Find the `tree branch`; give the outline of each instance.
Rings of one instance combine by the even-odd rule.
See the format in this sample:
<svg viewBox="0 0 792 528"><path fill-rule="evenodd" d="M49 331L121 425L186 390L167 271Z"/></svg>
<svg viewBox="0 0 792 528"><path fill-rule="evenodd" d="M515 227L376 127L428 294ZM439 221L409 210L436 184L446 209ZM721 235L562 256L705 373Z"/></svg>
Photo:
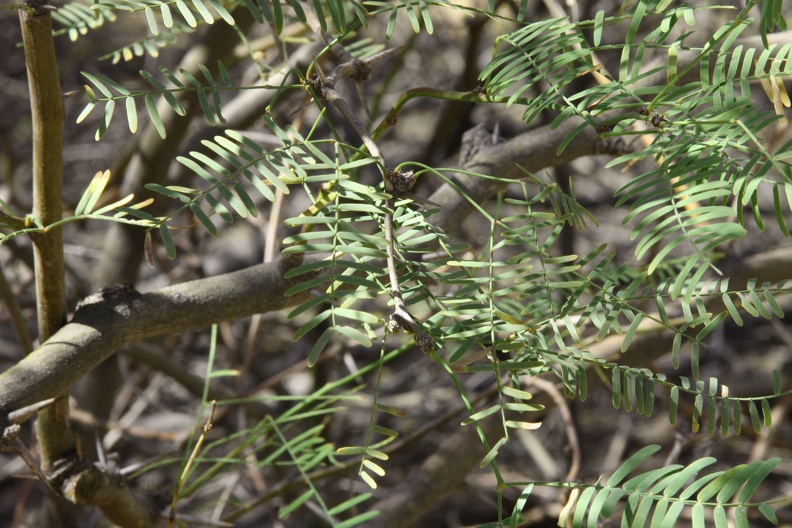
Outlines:
<svg viewBox="0 0 792 528"><path fill-rule="evenodd" d="M558 147L564 139L581 121L575 118L570 118L553 130L549 125L527 131L509 140L478 152L461 168L467 171L490 175L516 182L527 176L526 171L534 173L549 167L561 165L582 157L603 154L617 154L625 152L625 145L619 141L602 139L592 127L587 127L570 142L561 154L556 154ZM432 223L447 232L453 232L473 210L473 206L468 199L452 186L446 184L436 190L428 199L442 207L442 211L431 217ZM460 173L455 179L468 197L477 203L483 203L508 186L511 182L480 178Z"/></svg>
<svg viewBox="0 0 792 528"><path fill-rule="evenodd" d="M63 134L64 110L52 29L51 8L46 2L30 1L25 4L27 9L19 9L28 75L33 132L33 215L42 225L50 225L62 219ZM66 307L62 229L56 227L31 236L34 249L34 266L38 328L40 341L48 339L65 323ZM55 460L73 448L74 441L69 424L67 399L61 398L40 413L37 427L43 471L47 473L51 470Z"/></svg>
<svg viewBox="0 0 792 528"><path fill-rule="evenodd" d="M132 341L205 327L218 322L286 308L304 301L312 295L307 292L284 298L284 293L294 284L309 279L311 275L301 275L298 280L282 278L289 266L281 259L224 275L188 282L147 293L140 293L129 287L110 288L88 297L82 302L71 321L31 354L0 375L0 425L6 425L8 413L41 400L61 394L90 370L109 357L117 350Z"/></svg>

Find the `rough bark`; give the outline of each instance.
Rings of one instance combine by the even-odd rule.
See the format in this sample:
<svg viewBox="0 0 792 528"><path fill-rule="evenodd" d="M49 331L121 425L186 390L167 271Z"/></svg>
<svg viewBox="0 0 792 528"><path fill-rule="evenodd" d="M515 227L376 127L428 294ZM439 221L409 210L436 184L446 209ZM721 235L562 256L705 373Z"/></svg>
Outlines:
<svg viewBox="0 0 792 528"><path fill-rule="evenodd" d="M219 322L282 309L304 301L311 294L307 292L288 297L283 294L293 285L306 278L285 279L283 275L288 266L283 259L219 276L188 282L147 293L140 293L130 287L108 288L88 297L82 302L71 321L33 352L0 376L0 416L34 403L61 394L89 371L128 342L200 328Z"/></svg>

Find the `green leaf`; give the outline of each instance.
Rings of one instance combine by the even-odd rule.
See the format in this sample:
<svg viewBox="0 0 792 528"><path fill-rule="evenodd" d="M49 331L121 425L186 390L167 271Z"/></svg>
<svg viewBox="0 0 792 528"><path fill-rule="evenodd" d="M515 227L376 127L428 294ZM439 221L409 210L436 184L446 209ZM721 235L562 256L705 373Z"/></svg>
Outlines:
<svg viewBox="0 0 792 528"><path fill-rule="evenodd" d="M298 497L293 501L281 509L278 513L278 519L284 519L295 510L301 506L306 502L314 495L314 489L309 489Z"/></svg>
<svg viewBox="0 0 792 528"><path fill-rule="evenodd" d="M131 133L136 133L138 125L137 112L135 103L135 99L132 97L128 97L125 101L126 110L129 127Z"/></svg>
<svg viewBox="0 0 792 528"><path fill-rule="evenodd" d="M328 515L332 516L336 516L339 514L349 510L368 500L373 496L369 493L362 493L351 498L332 508L327 511Z"/></svg>
<svg viewBox="0 0 792 528"><path fill-rule="evenodd" d="M216 236L218 232L216 227L206 213L202 210L198 204L192 202L189 206L191 211L198 220L204 227L212 236Z"/></svg>
<svg viewBox="0 0 792 528"><path fill-rule="evenodd" d="M596 528L598 523L597 522L600 516L604 504L609 498L611 494L611 490L607 488L601 488L596 494L592 502L588 512L588 520L587 527Z"/></svg>
<svg viewBox="0 0 792 528"><path fill-rule="evenodd" d="M164 224L159 226L159 231L162 238L166 251L167 257L171 260L175 259L176 254L175 245L174 241L171 235L169 228Z"/></svg>
<svg viewBox="0 0 792 528"><path fill-rule="evenodd" d="M358 525L375 518L381 513L376 510L370 510L372 511L365 512L352 517L342 522L334 524L334 528L350 528Z"/></svg>
<svg viewBox="0 0 792 528"><path fill-rule="evenodd" d="M369 457L374 458L381 460L387 460L389 459L388 455L369 446L367 450L366 449L366 453Z"/></svg>
<svg viewBox="0 0 792 528"><path fill-rule="evenodd" d="M498 441L489 451L482 460L479 466L480 468L484 468L492 462L498 454L500 448L508 441L506 437L501 437Z"/></svg>
<svg viewBox="0 0 792 528"><path fill-rule="evenodd" d="M778 524L778 518L773 507L769 504L765 503L760 504L758 509L767 520L776 525Z"/></svg>
<svg viewBox="0 0 792 528"><path fill-rule="evenodd" d="M596 487L586 487L580 495L575 506L575 513L572 522L572 526L583 526L583 522L587 511L589 503L597 491Z"/></svg>
<svg viewBox="0 0 792 528"><path fill-rule="evenodd" d="M375 480L367 473L366 472L361 470L359 474L362 479L369 485L372 489L377 489L377 485Z"/></svg>
<svg viewBox="0 0 792 528"><path fill-rule="evenodd" d="M431 35L433 32L433 26L430 14L429 13L428 6L424 0L419 0L419 5L422 18L427 33Z"/></svg>
<svg viewBox="0 0 792 528"><path fill-rule="evenodd" d="M367 460L363 460L362 464L370 471L381 477L385 476L386 472L382 467L370 460L365 459Z"/></svg>
<svg viewBox="0 0 792 528"><path fill-rule="evenodd" d="M643 314L640 312L638 312L631 323L630 326L624 336L622 342L620 349L622 353L626 352L630 345L636 333L643 318Z"/></svg>
<svg viewBox="0 0 792 528"><path fill-rule="evenodd" d="M103 81L106 82L106 78L102 77L100 81L100 76L95 76L86 72L81 72L81 74L89 80L106 98L112 98L113 96L109 89L104 85Z"/></svg>
<svg viewBox="0 0 792 528"><path fill-rule="evenodd" d="M163 123L156 107L156 104L151 94L146 94L144 97L145 106L154 127L157 132L162 139L166 139L166 132Z"/></svg>
<svg viewBox="0 0 792 528"><path fill-rule="evenodd" d="M602 34L603 28L603 24L605 13L603 10L599 10L596 14L594 20L593 43L596 48L600 45Z"/></svg>
<svg viewBox="0 0 792 528"><path fill-rule="evenodd" d="M496 404L484 410L475 413L461 422L461 425L467 425L479 421L484 418L501 410L501 406Z"/></svg>
<svg viewBox="0 0 792 528"><path fill-rule="evenodd" d="M190 0L198 13L202 16L206 23L210 24L214 23L214 18L204 3L200 0Z"/></svg>
<svg viewBox="0 0 792 528"><path fill-rule="evenodd" d="M332 314L332 310L327 309L317 314L309 321L299 328L295 333L292 338L294 341L298 340L319 324L328 319Z"/></svg>
<svg viewBox="0 0 792 528"><path fill-rule="evenodd" d="M354 310L343 308L335 308L333 311L335 315L343 317L364 323L375 324L381 321L378 317L372 314L358 310Z"/></svg>
<svg viewBox="0 0 792 528"><path fill-rule="evenodd" d="M612 374L612 402L614 409L619 409L621 406L622 397L621 374L621 370L617 368L614 368Z"/></svg>
<svg viewBox="0 0 792 528"><path fill-rule="evenodd" d="M90 214L100 198L110 179L110 171L97 172L84 193L74 211L74 216L80 216L86 214Z"/></svg>
<svg viewBox="0 0 792 528"><path fill-rule="evenodd" d="M739 400L732 401L733 407L733 427L735 435L740 435L741 431L742 410Z"/></svg>
<svg viewBox="0 0 792 528"><path fill-rule="evenodd" d="M201 72L204 76L209 84L214 87L218 86L213 77L209 69L203 64L198 64L198 67Z"/></svg>
<svg viewBox="0 0 792 528"><path fill-rule="evenodd" d="M219 59L217 62L218 70L220 73L224 86L228 87L232 87L232 82L229 74L225 66Z"/></svg>
<svg viewBox="0 0 792 528"><path fill-rule="evenodd" d="M150 31L155 35L159 35L159 29L157 24L156 17L152 8L147 6L144 11L145 11L145 15Z"/></svg>
<svg viewBox="0 0 792 528"><path fill-rule="evenodd" d="M106 131L107 131L112 120L113 115L115 107L115 100L109 100L106 104L104 109L103 116L96 134L95 138L97 141L101 139Z"/></svg>
<svg viewBox="0 0 792 528"><path fill-rule="evenodd" d="M748 405L749 415L751 419L752 425L754 430L757 434L761 432L762 426L762 421L759 415L756 405L754 401L750 401Z"/></svg>
<svg viewBox="0 0 792 528"><path fill-rule="evenodd" d="M179 200L184 203L189 204L192 200L191 198L182 192L174 189L170 187L163 186L155 183L145 184L144 187L149 190L162 194L171 198Z"/></svg>
<svg viewBox="0 0 792 528"><path fill-rule="evenodd" d="M210 0L210 2L214 8L220 16L225 22L231 26L235 26L235 21L229 12L225 8L220 0Z"/></svg>
<svg viewBox="0 0 792 528"><path fill-rule="evenodd" d="M556 151L556 155L559 156L563 153L567 146L584 130L591 126L588 122L582 122L575 127L563 140L559 145Z"/></svg>
<svg viewBox="0 0 792 528"><path fill-rule="evenodd" d="M340 334L345 336L355 341L359 344L365 348L371 347L372 343L368 335L354 328L346 326L337 326L336 331Z"/></svg>
<svg viewBox="0 0 792 528"><path fill-rule="evenodd" d="M120 208L128 203L134 199L134 195L130 194L123 198L110 204L105 205L92 213L94 215L102 215L106 213Z"/></svg>
<svg viewBox="0 0 792 528"><path fill-rule="evenodd" d="M681 357L680 353L682 340L682 333L676 333L673 340L672 345L672 355L671 357L672 365L675 369L679 368Z"/></svg>
<svg viewBox="0 0 792 528"><path fill-rule="evenodd" d="M359 446L347 446L345 447L341 447L336 450L337 454L342 455L360 455L366 453L366 448Z"/></svg>
<svg viewBox="0 0 792 528"><path fill-rule="evenodd" d="M86 85L86 92L89 93L89 97L93 100L89 102L79 115L75 122L78 124L82 123L88 116L95 107L97 105L92 101L96 98L91 96L89 92L90 88Z"/></svg>
<svg viewBox="0 0 792 528"><path fill-rule="evenodd" d="M204 89L200 87L197 92L199 103L207 121L211 125L215 125L216 123L215 117L210 106Z"/></svg>
<svg viewBox="0 0 792 528"><path fill-rule="evenodd" d="M764 426L768 428L772 426L772 411L770 407L769 401L766 399L762 399L761 402Z"/></svg>
<svg viewBox="0 0 792 528"><path fill-rule="evenodd" d="M176 0L176 6L179 11L189 26L193 28L197 27L197 21L194 16L192 12L183 0Z"/></svg>
<svg viewBox="0 0 792 528"><path fill-rule="evenodd" d="M334 333L334 329L330 327L325 329L321 336L317 340L314 344L309 353L307 361L307 364L309 368L314 366L318 360L321 353Z"/></svg>
<svg viewBox="0 0 792 528"><path fill-rule="evenodd" d="M631 17L631 22L626 35L625 40L626 45L632 44L647 8L647 2L638 2L634 11Z"/></svg>
<svg viewBox="0 0 792 528"><path fill-rule="evenodd" d="M618 486L624 479L631 472L647 458L661 449L659 445L650 445L641 449L632 456L619 467L610 477L607 482L607 486L612 488Z"/></svg>
<svg viewBox="0 0 792 528"><path fill-rule="evenodd" d="M724 293L721 297L730 315L734 321L738 326L743 326L743 320L731 299L728 293Z"/></svg>
<svg viewBox="0 0 792 528"><path fill-rule="evenodd" d="M398 431L382 426L375 424L371 426L370 430L375 433L380 434L389 438L396 438L398 435ZM387 461L387 456L383 459Z"/></svg>
<svg viewBox="0 0 792 528"><path fill-rule="evenodd" d="M758 487L781 461L778 457L765 461L756 461L751 463L746 470L744 474L744 479L745 483L737 497L737 501L742 504L748 502Z"/></svg>
<svg viewBox="0 0 792 528"><path fill-rule="evenodd" d="M533 395L526 391L522 390L509 386L505 386L501 388L501 393L515 399L522 400L528 400L532 399Z"/></svg>
<svg viewBox="0 0 792 528"><path fill-rule="evenodd" d="M412 5L408 5L405 10L409 20L412 26L414 33L420 33L420 24L416 14Z"/></svg>
<svg viewBox="0 0 792 528"><path fill-rule="evenodd" d="M244 188L240 183L236 182L234 185L234 190L237 196L242 203L246 211L250 213L254 217L258 217L258 210L255 204L250 196Z"/></svg>
<svg viewBox="0 0 792 528"><path fill-rule="evenodd" d="M390 40L393 35L395 28L397 20L398 12L398 6L394 6L391 10L385 34L387 40Z"/></svg>
<svg viewBox="0 0 792 528"><path fill-rule="evenodd" d="M784 318L784 312L783 310L774 298L773 295L769 290L765 289L763 292L766 301L768 305L776 316L780 318Z"/></svg>
<svg viewBox="0 0 792 528"><path fill-rule="evenodd" d="M163 23L166 28L173 28L173 21L170 9L168 4L164 2L160 4L160 9L163 19Z"/></svg>
<svg viewBox="0 0 792 528"><path fill-rule="evenodd" d="M702 328L696 336L696 341L699 342L703 341L712 331L719 327L722 322L726 318L727 314L726 312L721 312Z"/></svg>

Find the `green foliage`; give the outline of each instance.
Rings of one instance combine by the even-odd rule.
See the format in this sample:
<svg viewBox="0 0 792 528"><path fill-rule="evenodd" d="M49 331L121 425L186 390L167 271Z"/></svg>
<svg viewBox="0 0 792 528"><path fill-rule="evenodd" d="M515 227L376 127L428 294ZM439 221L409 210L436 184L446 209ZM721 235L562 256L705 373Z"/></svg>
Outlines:
<svg viewBox="0 0 792 528"><path fill-rule="evenodd" d="M551 88L529 102L523 116L528 123L548 107L562 110L553 124L557 126L575 114L602 132L603 137L639 134L652 137L650 147L629 153L610 162L609 166L646 160L658 160L657 167L634 178L618 191L618 205L629 204L631 210L624 221L638 220L630 237L639 239L634 253L639 260L658 247L648 268L650 275L679 245L687 245L693 251L684 278L704 274L702 265L711 265L716 248L745 235L741 207L736 222L728 198L737 195L740 205L751 207L754 217L761 218L757 197L760 187L770 187L779 197L778 186L785 187L792 174L784 152L779 157L766 151L756 136L782 116L759 110L751 98L750 83L760 81L776 86L779 78L792 74L792 62L786 60L792 45L764 50L754 62L754 48L742 54L743 48L728 49L747 24L742 14L715 34L687 69L697 62L702 65L700 81L677 86L684 72L677 72L673 60L668 65L644 66L649 49L667 53L671 60L679 50L694 51L685 44L686 33L676 38L679 23L691 24L696 10L686 7L666 11L663 4L652 10L649 3L639 2L631 13L617 17L598 17L595 23L595 45L588 45L583 33L591 23L574 24L563 20L550 20L529 25L499 38L495 57L481 75L487 89L495 95L509 94L512 103L537 83L547 83ZM631 20L624 44L597 44L601 27ZM561 87L594 70L608 81L571 95L562 94ZM596 53L620 53L619 74L612 76L597 64ZM661 17L658 28L636 43L633 39L643 17ZM648 85L646 79L665 70L667 85ZM782 204L778 199L774 213L780 224L784 225ZM707 68L710 61L716 62L711 78ZM779 176L767 176L772 167ZM636 125L648 122L654 129ZM510 44L502 53L503 44Z"/></svg>
<svg viewBox="0 0 792 528"><path fill-rule="evenodd" d="M266 115L265 123L280 145L266 148L243 131L225 129L177 161L195 173L198 186L150 184L146 187L177 204L171 213L155 218L123 199L97 208L109 175L96 175L69 220L98 219L135 223L160 232L170 258L176 255L170 224L179 214L188 214L212 236L219 232L218 222L258 215L262 203L302 191L312 206L284 223L296 231L284 240L283 253L304 259L285 276L297 280L287 296L310 291L314 295L288 314L301 322L295 340L322 328L306 359L314 366L329 343L339 337L365 348L382 339L380 366L389 357L382 336L388 308L372 307L372 300L402 298L440 349L431 355L456 384L469 415L461 423L478 429L484 420L500 419L504 435L487 448L481 465L493 467L500 490L520 485L523 491L507 524L514 527L536 483L507 483L498 470L498 457L512 431L540 426L530 415L542 410L524 380L539 376L555 377L568 397L588 398L588 372L609 372L613 408L652 416L660 388L667 392L669 422L690 418L693 432L740 434L744 416L756 432L771 425L769 401L786 395L776 374L772 395L734 398L717 378L700 379L700 351L708 346L708 337L728 319L741 326L748 317L771 319L784 316L777 297L791 290L785 282L732 287L717 266L724 247L770 219L788 237L792 187L790 142L771 153L759 138L780 120L789 101L781 80L792 75L792 43L760 50L734 43L750 25L751 2L722 25L702 47L688 43L697 15L726 7L671 7L668 1L625 2L621 12L576 22L563 18L524 22L527 1L509 18L516 29L497 38L491 60L481 73L482 98L519 106L527 125L551 111L554 128L576 118L579 123L558 149L561 155L582 131L593 126L603 139L620 138L632 147L607 165L635 169L635 175L616 192L615 208L627 208L622 221L630 226L635 263L602 244L581 255L563 253L559 240L564 229L586 229L598 221L579 201L573 185L566 191L542 175L525 172L521 198L499 196L494 212L478 207L479 219L489 227L486 245L474 249L431 224L437 209L366 178L371 173L395 174L371 149L341 141L323 107L326 102L312 87L320 115L307 135ZM320 56L374 17L384 18L389 39L401 23L416 33L434 33L432 14L443 7L501 17L491 1L486 11L444 2L369 2L313 1L117 0L88 7L69 3L58 19L72 40L124 14L142 13L153 35L109 54L113 61L151 54L202 23L235 23L235 9L247 9L258 23L269 23L279 35L287 23L305 23L312 17L332 36ZM714 458L634 473L660 447L650 445L629 458L603 485L564 484L579 493L569 519L573 526L591 526L619 511L624 526L675 526L684 509L692 510L693 526L704 526L707 511L717 526L726 526L726 510L734 511L736 526L746 526L750 508L773 520L770 504L748 501L779 460L760 461L698 476ZM280 511L284 518L309 500L316 500L334 526L350 526L370 519L374 512L338 519L371 496L361 493L335 507L324 504L309 475L319 464L338 465L335 455L356 455L360 476L373 488L387 469L385 447L399 433L375 423L376 411L398 412L375 401L364 445L332 449L322 436L322 424L296 433L296 423L336 412L346 396L307 396L285 413L205 447L183 496L188 497L229 464L239 464L246 449L265 455L259 464L287 464L297 469L307 488ZM199 74L160 67L159 73L139 72L152 89L129 89L106 76L84 72L89 101L78 121L100 108L97 141L108 131L117 106L124 106L129 131L136 133L143 110L162 139L167 128L156 102L160 97L178 116L186 113L181 97L193 96L209 125L224 125L222 94L253 88L238 85L225 64L199 65ZM675 369L688 360L693 380L680 374L677 382L644 366L631 367L593 353L593 345L618 335L622 353L653 332L671 334L670 358ZM479 408L471 402L460 377L489 372L497 385L498 400ZM779 0L761 2L761 35L786 24ZM433 168L407 161L397 168L450 183L458 168ZM369 58L376 48L359 39L355 56ZM567 88L592 74L600 80L578 91ZM774 109L766 111L756 102L762 85ZM301 85L254 87L276 93L305 88ZM3 240L48 227L34 225L5 234ZM760 192L773 196L773 211L760 209ZM394 259L399 292L382 262ZM610 29L620 29L624 42L612 42L604 37ZM608 72L599 57L611 56L618 70ZM320 125L330 127L330 138L315 137ZM682 415L682 398L690 399L691 415ZM466 174L473 177L503 179L499 174Z"/></svg>
<svg viewBox="0 0 792 528"><path fill-rule="evenodd" d="M106 22L115 22L117 17L114 10L97 6L92 8L83 3L73 2L64 5L52 13L53 20L58 25L63 27L54 32L55 37L56 36L66 33L71 41L75 41L81 36L88 34L89 30L93 30L99 28Z"/></svg>
<svg viewBox="0 0 792 528"><path fill-rule="evenodd" d="M138 125L137 99L143 99L145 108L156 130L163 139L166 135L165 128L153 96L160 94L177 115L185 115L186 110L173 92L192 92L196 94L201 109L208 123L212 125L225 122L221 109L220 91L231 88L229 75L224 65L218 61L217 70L220 80L216 81L209 68L203 65L198 65L205 82L198 79L185 69L180 70L181 80L164 66L159 67L161 72L175 88L169 88L149 72L141 69L140 74L156 90L142 90L130 91L108 77L82 72L94 88L85 87L90 101L78 118L78 123L86 119L97 105L104 103L103 117L96 134L96 140L100 139L108 129L113 117L117 101L123 101L130 132L136 133ZM102 95L97 97L96 90ZM115 96L113 90L117 92Z"/></svg>
<svg viewBox="0 0 792 528"><path fill-rule="evenodd" d="M706 474L691 481L705 468L717 462L712 457L704 457L687 466L671 465L641 473L626 479L648 457L659 450L660 446L647 446L639 451L621 465L604 484L583 487L576 504L572 521L572 526L595 526L599 517L609 518L621 500L626 499L626 506L622 516L623 526L645 526L648 521L654 526L678 526L679 517L686 507L693 505L693 527L705 527L704 509L709 507L714 511L715 527L729 526L725 514L726 509L735 509L736 526L748 527L747 509L758 506L749 502L758 485L779 463L780 459L756 462ZM765 517L772 520L773 514L769 510Z"/></svg>

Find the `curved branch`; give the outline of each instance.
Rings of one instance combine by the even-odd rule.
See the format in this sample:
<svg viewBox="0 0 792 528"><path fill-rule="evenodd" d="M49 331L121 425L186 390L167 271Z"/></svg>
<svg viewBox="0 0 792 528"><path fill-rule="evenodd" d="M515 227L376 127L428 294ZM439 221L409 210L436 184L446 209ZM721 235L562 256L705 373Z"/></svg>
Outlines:
<svg viewBox="0 0 792 528"><path fill-rule="evenodd" d="M0 424L5 424L8 413L36 402L61 394L89 371L122 347L132 341L200 328L219 322L282 309L305 301L311 294L307 292L288 297L283 296L292 285L311 277L305 274L296 279L285 279L283 275L290 265L285 259L218 276L189 282L146 293L140 293L130 287L109 288L87 298L81 303L70 322L32 353L8 370L0 375Z"/></svg>
<svg viewBox="0 0 792 528"><path fill-rule="evenodd" d="M132 341L204 327L217 322L281 309L298 304L311 296L310 291L286 298L282 295L293 285L312 277L305 275L290 280L282 278L291 261L282 259L228 274L181 284L144 294L124 289L108 290L88 298L75 314L72 321L30 355L0 376L0 425L9 412L60 394L118 349ZM533 172L584 156L601 153L608 145L593 130L585 129L569 144L560 157L556 155L557 147L576 124L569 120L555 130L544 127L527 132L504 143L482 151L471 160L465 168L479 172L502 175L516 181L524 174L516 163ZM445 184L433 194L431 200L443 205L443 211L433 218L436 225L452 233L473 208L451 185ZM507 184L483 179L467 178L466 190L476 201L485 201Z"/></svg>
<svg viewBox="0 0 792 528"><path fill-rule="evenodd" d="M485 202L501 190L527 176L526 171L534 173L546 168L561 165L582 157L601 154L618 154L624 152L623 142L602 139L592 127L586 127L571 141L561 153L557 154L558 145L582 122L578 119L570 118L553 130L549 125L527 131L509 140L481 151L471 158L462 168L472 172L498 176L504 180L485 179L461 174L456 178L469 198L478 203ZM431 217L433 224L447 232L451 232L473 211L473 206L466 198L450 185L442 185L428 199L441 206L443 211Z"/></svg>

